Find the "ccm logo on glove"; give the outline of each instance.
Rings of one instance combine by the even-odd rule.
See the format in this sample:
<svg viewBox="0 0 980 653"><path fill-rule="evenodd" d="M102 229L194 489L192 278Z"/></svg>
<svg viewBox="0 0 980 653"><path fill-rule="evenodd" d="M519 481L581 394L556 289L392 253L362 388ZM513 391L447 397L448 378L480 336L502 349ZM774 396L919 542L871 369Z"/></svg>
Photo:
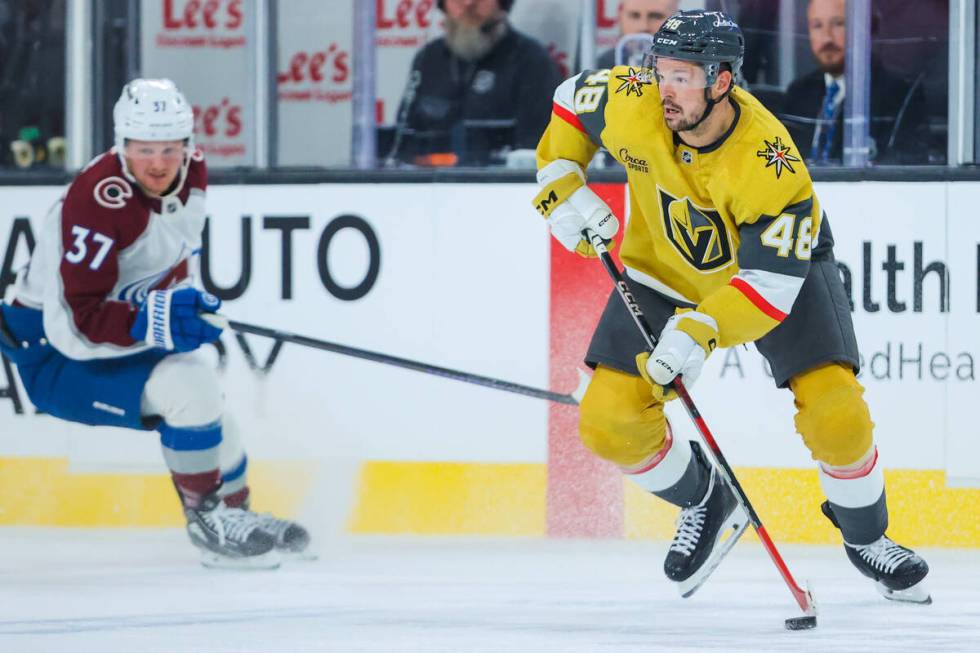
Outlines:
<svg viewBox="0 0 980 653"><path fill-rule="evenodd" d="M537 209L540 214L545 217L548 217L551 205L560 202L556 191L552 190L547 196L541 199L537 205Z"/></svg>
<svg viewBox="0 0 980 653"><path fill-rule="evenodd" d="M594 248L583 236L583 231L588 230L596 234L605 242L610 242L617 233L619 226L618 220L602 199L587 186L584 172L579 165L572 161L557 159L539 170L537 177L541 189L533 203L538 212L545 217L553 235L566 249L588 257L596 256Z"/></svg>

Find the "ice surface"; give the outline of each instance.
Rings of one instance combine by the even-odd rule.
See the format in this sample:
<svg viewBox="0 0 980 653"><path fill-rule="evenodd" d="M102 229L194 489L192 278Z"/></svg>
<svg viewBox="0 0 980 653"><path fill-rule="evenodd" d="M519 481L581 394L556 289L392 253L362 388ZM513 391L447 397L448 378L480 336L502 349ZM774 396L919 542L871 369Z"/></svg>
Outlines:
<svg viewBox="0 0 980 653"><path fill-rule="evenodd" d="M760 546L742 541L705 586L691 599L681 599L659 571L666 543L642 541L615 541L372 537L335 539L316 562L293 563L273 572L212 571L201 568L183 533L176 530L77 530L0 528L0 651L76 653L191 651L226 652L377 651L549 653L659 651L975 651L980 650L980 554L975 550L924 550L931 567L932 606L914 606L888 603L851 567L838 547L780 547L796 577L811 580L821 611L816 631L787 632L782 621L800 612Z"/></svg>

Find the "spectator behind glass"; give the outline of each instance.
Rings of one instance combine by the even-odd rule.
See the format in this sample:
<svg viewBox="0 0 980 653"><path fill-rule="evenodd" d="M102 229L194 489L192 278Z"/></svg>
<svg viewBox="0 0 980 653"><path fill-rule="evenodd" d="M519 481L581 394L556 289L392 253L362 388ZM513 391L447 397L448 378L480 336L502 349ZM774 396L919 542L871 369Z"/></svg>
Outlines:
<svg viewBox="0 0 980 653"><path fill-rule="evenodd" d="M667 18L678 11L679 5L679 0L621 0L618 12L618 20L621 37L627 35L643 33L652 35L656 33ZM596 69L612 68L615 64L616 47L613 47L600 55L597 60Z"/></svg>
<svg viewBox="0 0 980 653"><path fill-rule="evenodd" d="M552 89L560 82L559 72L543 46L511 27L507 15L514 0L439 0L439 7L445 14L445 35L425 46L414 58L407 88L399 108L394 144L388 157L390 165L396 160L423 165L483 165L503 162L507 151L518 149L533 150L550 119Z"/></svg>
<svg viewBox="0 0 980 653"><path fill-rule="evenodd" d="M13 166L22 169L52 166L61 168L64 164L65 44L65 0L0 0L0 160L5 168Z"/></svg>
<svg viewBox="0 0 980 653"><path fill-rule="evenodd" d="M842 159L844 128L843 124L844 98L847 91L845 64L846 0L810 0L807 12L810 46L818 65L817 70L793 81L787 90L781 118L809 164L840 163ZM870 114L871 160L880 163L924 163L928 161L928 141L926 133L925 97L920 84L911 85L883 67L876 57L871 58ZM872 33L876 28L876 20L872 20Z"/></svg>

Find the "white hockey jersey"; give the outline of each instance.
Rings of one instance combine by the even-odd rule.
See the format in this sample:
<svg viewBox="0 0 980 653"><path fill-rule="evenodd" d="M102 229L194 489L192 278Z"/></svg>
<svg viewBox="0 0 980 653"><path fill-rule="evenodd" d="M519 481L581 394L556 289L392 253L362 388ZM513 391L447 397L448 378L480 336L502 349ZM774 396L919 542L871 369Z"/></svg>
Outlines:
<svg viewBox="0 0 980 653"><path fill-rule="evenodd" d="M74 181L46 217L29 264L18 273L14 299L23 305L43 310L44 329L51 344L67 357L80 360L121 357L150 349L148 344L134 341L129 333L139 308L150 290L164 289L192 279L192 258L199 252L205 216L206 168L202 155L194 153L184 183L178 194L161 200L148 197L138 186L127 179L114 149L93 160Z"/></svg>

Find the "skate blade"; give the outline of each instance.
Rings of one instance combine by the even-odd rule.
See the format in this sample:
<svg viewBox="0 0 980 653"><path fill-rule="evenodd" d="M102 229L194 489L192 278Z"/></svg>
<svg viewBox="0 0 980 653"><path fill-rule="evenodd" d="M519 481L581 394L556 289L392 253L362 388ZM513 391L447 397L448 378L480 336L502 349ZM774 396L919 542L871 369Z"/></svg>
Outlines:
<svg viewBox="0 0 980 653"><path fill-rule="evenodd" d="M894 601L924 605L928 605L932 603L931 595L926 588L923 581L904 590L893 590L888 588L880 581L876 583L876 587L880 594L885 598Z"/></svg>
<svg viewBox="0 0 980 653"><path fill-rule="evenodd" d="M205 567L211 569L250 570L270 570L279 569L281 562L281 557L277 551L273 550L264 554L245 557L234 557L224 556L208 551L201 552L201 564Z"/></svg>
<svg viewBox="0 0 980 653"><path fill-rule="evenodd" d="M688 598L692 595L702 586L745 531L748 525L748 517L740 506L736 508L719 531L711 554L699 570L686 579L677 583L679 593L682 598Z"/></svg>
<svg viewBox="0 0 980 653"><path fill-rule="evenodd" d="M318 560L319 556L315 552L307 551L298 551L278 550L280 556L283 562L287 563L300 562L309 562Z"/></svg>

